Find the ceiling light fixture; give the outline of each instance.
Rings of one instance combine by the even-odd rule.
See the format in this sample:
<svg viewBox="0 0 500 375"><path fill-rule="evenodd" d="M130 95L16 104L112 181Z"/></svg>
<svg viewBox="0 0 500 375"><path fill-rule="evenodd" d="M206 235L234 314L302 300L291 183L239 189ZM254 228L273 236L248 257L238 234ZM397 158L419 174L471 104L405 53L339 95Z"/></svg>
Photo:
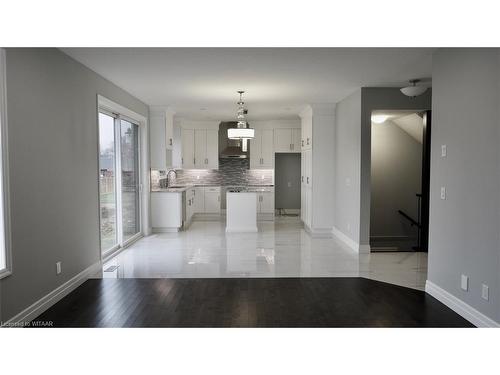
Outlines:
<svg viewBox="0 0 500 375"><path fill-rule="evenodd" d="M405 95L413 98L418 96L421 95L427 91L427 87L420 86L416 86L416 84L421 81L418 79L413 79L409 81L410 84L411 85L400 89L401 92Z"/></svg>
<svg viewBox="0 0 500 375"><path fill-rule="evenodd" d="M385 122L388 118L388 116L386 115L382 115L378 114L380 115L373 115L371 116L371 120L373 123L380 124Z"/></svg>
<svg viewBox="0 0 500 375"><path fill-rule="evenodd" d="M238 122L236 128L228 128L228 138L235 140L242 140L242 146L244 152L247 145L247 139L253 139L255 134L254 129L248 127L248 125L245 119L245 115L247 112L244 107L244 103L242 99L242 95L245 91L238 91L240 98L238 103L237 118Z"/></svg>

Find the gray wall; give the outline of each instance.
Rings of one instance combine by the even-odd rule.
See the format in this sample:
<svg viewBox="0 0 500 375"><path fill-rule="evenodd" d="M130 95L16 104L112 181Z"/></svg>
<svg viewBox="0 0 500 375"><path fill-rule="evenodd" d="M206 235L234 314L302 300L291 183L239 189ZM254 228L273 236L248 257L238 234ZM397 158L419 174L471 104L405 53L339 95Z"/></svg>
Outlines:
<svg viewBox="0 0 500 375"><path fill-rule="evenodd" d="M2 320L7 320L88 267L100 260L98 215L97 94L102 95L144 116L148 116L148 106L56 49L7 49L7 97L9 144L12 240L13 274L0 281L2 304ZM62 260L63 273L56 276L54 264Z"/></svg>
<svg viewBox="0 0 500 375"><path fill-rule="evenodd" d="M361 163L360 192L360 217L359 240L360 245L369 245L370 226L371 166L371 114L373 110L427 110L431 109L431 100L432 94L430 89L422 95L415 98L410 98L402 94L399 88L361 88Z"/></svg>
<svg viewBox="0 0 500 375"><path fill-rule="evenodd" d="M301 153L275 153L275 208L294 209L300 209L301 203Z"/></svg>
<svg viewBox="0 0 500 375"><path fill-rule="evenodd" d="M335 151L334 166L332 169L335 175L334 204L334 224L336 228L357 243L359 243L359 217L360 197L359 193L360 161L361 105L361 90L358 91L338 103L336 107L334 147Z"/></svg>
<svg viewBox="0 0 500 375"><path fill-rule="evenodd" d="M372 144L371 157L371 184L370 237L398 237L416 237L415 227L411 227L408 221L398 214L397 210L402 210L416 220L418 219L418 214L416 193L421 193L422 144L417 141L393 122L389 120L381 124L372 124L371 140Z"/></svg>
<svg viewBox="0 0 500 375"><path fill-rule="evenodd" d="M430 226L428 279L489 317L500 323L500 217L499 135L500 123L499 111L500 105L500 57L498 49L442 49L435 53L433 59L433 98L431 165ZM460 289L460 274L468 274L470 286L468 293ZM490 300L486 301L481 298L481 283L489 284ZM447 200L440 200L440 186L447 187ZM447 157L441 158L441 144L447 144Z"/></svg>

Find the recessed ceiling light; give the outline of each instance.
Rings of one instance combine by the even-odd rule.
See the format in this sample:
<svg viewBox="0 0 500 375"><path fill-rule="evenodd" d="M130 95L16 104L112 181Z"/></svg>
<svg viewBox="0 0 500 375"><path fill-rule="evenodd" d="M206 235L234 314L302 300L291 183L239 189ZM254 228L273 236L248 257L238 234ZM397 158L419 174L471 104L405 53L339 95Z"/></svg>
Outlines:
<svg viewBox="0 0 500 375"><path fill-rule="evenodd" d="M384 122L388 119L388 116L386 115L372 115L371 117L371 121L377 124L380 124Z"/></svg>

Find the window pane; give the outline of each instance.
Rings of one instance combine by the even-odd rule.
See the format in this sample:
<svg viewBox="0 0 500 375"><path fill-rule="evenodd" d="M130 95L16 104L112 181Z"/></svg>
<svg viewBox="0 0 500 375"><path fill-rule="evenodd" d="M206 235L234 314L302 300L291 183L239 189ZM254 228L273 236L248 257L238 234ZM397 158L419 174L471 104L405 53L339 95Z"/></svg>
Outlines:
<svg viewBox="0 0 500 375"><path fill-rule="evenodd" d="M100 230L101 242L101 251L105 251L117 244L116 200L115 177L115 155L114 118L105 114L99 113L99 150L100 190L100 220L101 226Z"/></svg>
<svg viewBox="0 0 500 375"><path fill-rule="evenodd" d="M138 126L127 121L121 119L121 134L120 138L122 181L122 213L123 241L125 241L140 231L139 204L139 192L138 141Z"/></svg>

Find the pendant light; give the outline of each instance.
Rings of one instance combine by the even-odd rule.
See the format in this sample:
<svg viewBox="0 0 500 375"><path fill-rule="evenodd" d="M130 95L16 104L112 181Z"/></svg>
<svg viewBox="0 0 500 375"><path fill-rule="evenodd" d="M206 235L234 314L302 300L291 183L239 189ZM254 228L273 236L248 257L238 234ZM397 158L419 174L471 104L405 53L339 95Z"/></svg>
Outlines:
<svg viewBox="0 0 500 375"><path fill-rule="evenodd" d="M234 140L242 140L242 148L246 148L247 140L254 138L255 133L254 129L248 127L248 125L245 119L245 115L246 111L244 107L244 103L242 99L242 95L245 91L238 91L240 98L238 103L237 118L238 122L236 128L228 128L228 138Z"/></svg>

